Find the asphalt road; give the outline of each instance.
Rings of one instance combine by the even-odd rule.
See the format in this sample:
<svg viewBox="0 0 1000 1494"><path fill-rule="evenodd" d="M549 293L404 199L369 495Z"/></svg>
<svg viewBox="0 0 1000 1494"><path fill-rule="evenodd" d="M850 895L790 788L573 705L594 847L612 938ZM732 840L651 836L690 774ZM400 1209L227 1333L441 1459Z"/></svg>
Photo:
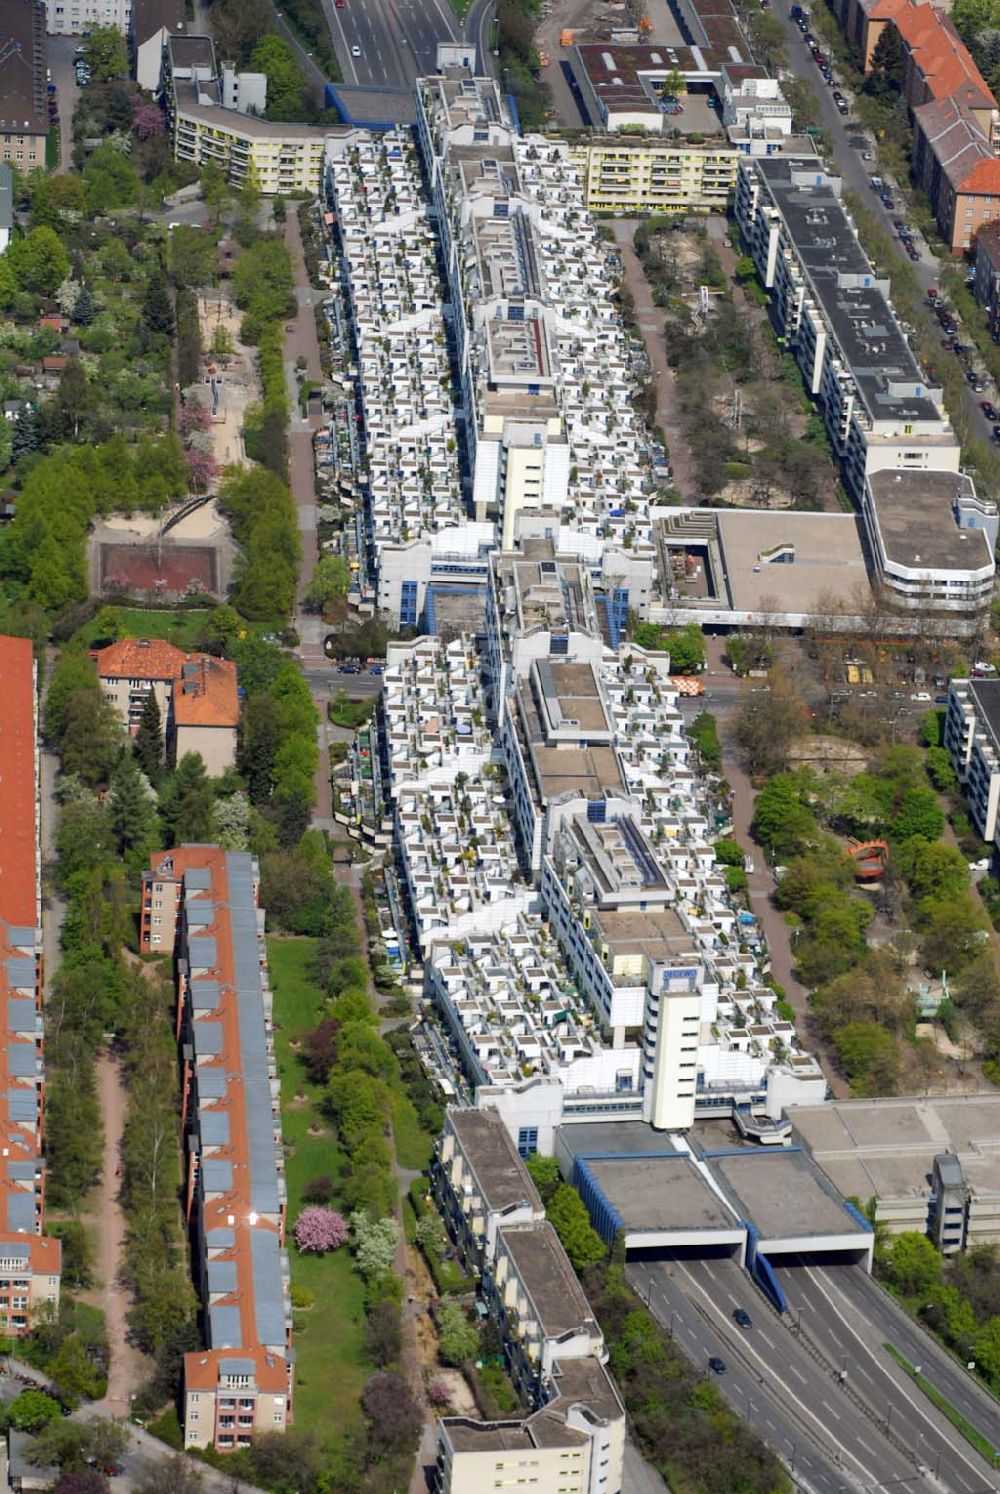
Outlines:
<svg viewBox="0 0 1000 1494"><path fill-rule="evenodd" d="M56 84L60 119L60 172L72 170L73 129L72 124L77 100L80 90L76 82L73 62L76 49L82 45L82 38L78 36L49 36L47 50L48 64L52 82Z"/></svg>
<svg viewBox="0 0 1000 1494"><path fill-rule="evenodd" d="M890 1442L778 1318L745 1273L730 1259L644 1263L627 1267L627 1276L694 1365L707 1371L709 1357L719 1355L728 1369L714 1381L735 1411L748 1421L781 1458L804 1494L858 1494L878 1487L899 1494L926 1486L913 1461ZM744 1332L733 1323L732 1310L739 1305L750 1313L754 1327Z"/></svg>
<svg viewBox="0 0 1000 1494"><path fill-rule="evenodd" d="M883 1334L868 1318L868 1301L863 1312L841 1286L856 1268L849 1266L772 1265L788 1300L790 1318L833 1369L844 1371L851 1387L891 1435L914 1453L918 1463L946 1494L992 1494L998 1487L996 1473L945 1420L883 1348ZM874 1445L879 1433L870 1427L866 1439ZM920 1345L930 1354L934 1347L923 1339Z"/></svg>
<svg viewBox="0 0 1000 1494"><path fill-rule="evenodd" d="M875 162L864 162L859 152L848 142L848 133L857 134L863 127L840 115L832 101L832 90L827 87L799 30L791 21L785 4L780 4L770 11L785 27L789 66L792 72L810 83L819 100L823 126L832 142L831 161L846 186L863 197L866 206L890 238L901 262L910 265L924 292L930 287L936 285L941 266L921 242L922 255L918 262L910 262L898 244L892 222L893 217L906 217L902 202L890 214L871 189L871 172L879 170ZM976 395L967 385L963 390L963 402L970 415L973 434L992 446L992 427L978 406L981 398L996 398L987 381L986 395ZM941 349L938 354L941 359L955 356Z"/></svg>
<svg viewBox="0 0 1000 1494"><path fill-rule="evenodd" d="M474 0L466 15L464 26L465 40L476 44L478 68L480 73L496 76L498 71L498 60L494 58L491 44L494 40L494 28L497 0Z"/></svg>
<svg viewBox="0 0 1000 1494"><path fill-rule="evenodd" d="M323 0L335 49L340 62L345 82L376 87L411 88L417 77L433 73L436 69L436 49L439 42L459 39L458 21L447 0L346 0L343 8L337 8L333 0ZM355 47L359 49L360 56L352 55Z"/></svg>

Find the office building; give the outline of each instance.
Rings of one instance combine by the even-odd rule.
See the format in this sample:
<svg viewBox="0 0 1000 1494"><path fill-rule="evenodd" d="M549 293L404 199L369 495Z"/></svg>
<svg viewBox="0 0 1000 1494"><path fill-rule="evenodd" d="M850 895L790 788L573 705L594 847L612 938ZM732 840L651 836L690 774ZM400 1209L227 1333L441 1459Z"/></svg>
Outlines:
<svg viewBox="0 0 1000 1494"><path fill-rule="evenodd" d="M46 166L46 143L49 127L47 96L47 48L45 9L40 0L0 0L0 162L10 163L21 173Z"/></svg>
<svg viewBox="0 0 1000 1494"><path fill-rule="evenodd" d="M264 911L258 906L259 870L251 855L200 844L156 854L143 878L143 920L165 882L175 890L176 927L164 941L175 955L186 1146L185 1209L193 1231L195 1281L202 1301L205 1348L184 1354L182 1399L184 1445L226 1452L249 1446L255 1434L283 1432L292 1420L293 1368L289 1266L285 1247L286 1203L285 1167L264 936Z"/></svg>
<svg viewBox="0 0 1000 1494"><path fill-rule="evenodd" d="M0 1330L15 1338L30 1332L35 1316L43 1310L57 1311L60 1297L61 1244L45 1232L44 1091L42 988L41 873L39 810L39 765L36 668L30 639L0 637L0 776L3 782L0 812L0 1015L5 1032L2 1095L4 1145L0 1165Z"/></svg>

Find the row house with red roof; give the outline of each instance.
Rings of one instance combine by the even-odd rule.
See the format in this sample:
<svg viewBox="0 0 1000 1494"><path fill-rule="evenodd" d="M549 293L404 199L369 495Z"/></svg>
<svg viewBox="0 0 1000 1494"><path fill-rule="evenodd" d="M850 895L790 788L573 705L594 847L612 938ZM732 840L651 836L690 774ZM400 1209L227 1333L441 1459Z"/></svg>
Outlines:
<svg viewBox="0 0 1000 1494"><path fill-rule="evenodd" d="M163 942L175 952L187 1159L186 1204L193 1235L196 1283L201 1297L204 1348L184 1357L183 1413L185 1445L225 1452L248 1446L256 1433L284 1431L292 1419L293 1373L289 1264L285 1245L286 1185L272 1025L272 998L268 982L257 864L251 856L208 845L187 845L154 856L143 880L143 923L156 898L155 888L170 889L172 928L163 927Z"/></svg>
<svg viewBox="0 0 1000 1494"><path fill-rule="evenodd" d="M38 722L36 665L30 640L0 636L0 886L0 1070L0 1333L22 1337L42 1313L58 1310L61 1269L61 1242L45 1235L44 1098Z"/></svg>

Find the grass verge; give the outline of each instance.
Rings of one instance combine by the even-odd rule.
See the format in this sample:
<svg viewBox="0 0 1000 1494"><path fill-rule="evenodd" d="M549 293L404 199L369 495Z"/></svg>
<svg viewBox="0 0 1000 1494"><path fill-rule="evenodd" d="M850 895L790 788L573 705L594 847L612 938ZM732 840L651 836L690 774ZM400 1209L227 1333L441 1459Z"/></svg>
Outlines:
<svg viewBox="0 0 1000 1494"><path fill-rule="evenodd" d="M357 1419L361 1389L370 1371L365 1365L363 1287L346 1248L326 1256L302 1255L290 1246L292 1287L311 1294L312 1305L296 1313L296 1424L324 1439L333 1427L339 1431ZM308 966L317 941L305 938L268 937L267 945L274 999L275 1045L280 1085L290 1225L294 1222L302 1206L302 1191L310 1179L327 1174L336 1182L340 1178L342 1157L332 1127L324 1121L320 1107L321 1088L307 1081L292 1045L298 1036L316 1026L322 1014L325 996L309 979Z"/></svg>
<svg viewBox="0 0 1000 1494"><path fill-rule="evenodd" d="M936 1387L916 1371L915 1367L891 1344L883 1343L884 1348L931 1402L977 1452L994 1468L999 1449L995 1449L987 1438L982 1435L946 1398Z"/></svg>

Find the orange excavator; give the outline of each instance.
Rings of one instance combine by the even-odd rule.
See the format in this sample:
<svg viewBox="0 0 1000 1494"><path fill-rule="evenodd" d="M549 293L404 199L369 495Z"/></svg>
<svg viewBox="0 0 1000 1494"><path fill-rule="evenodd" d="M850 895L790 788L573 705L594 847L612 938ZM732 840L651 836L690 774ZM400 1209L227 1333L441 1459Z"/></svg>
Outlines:
<svg viewBox="0 0 1000 1494"><path fill-rule="evenodd" d="M881 879L888 865L889 859L889 849L885 840L878 839L862 842L852 842L847 853L853 862L855 878L863 883Z"/></svg>

